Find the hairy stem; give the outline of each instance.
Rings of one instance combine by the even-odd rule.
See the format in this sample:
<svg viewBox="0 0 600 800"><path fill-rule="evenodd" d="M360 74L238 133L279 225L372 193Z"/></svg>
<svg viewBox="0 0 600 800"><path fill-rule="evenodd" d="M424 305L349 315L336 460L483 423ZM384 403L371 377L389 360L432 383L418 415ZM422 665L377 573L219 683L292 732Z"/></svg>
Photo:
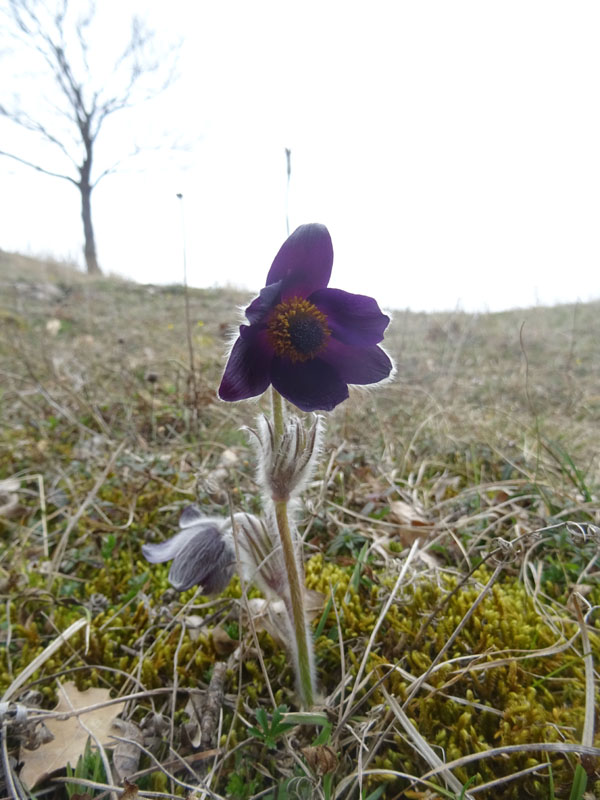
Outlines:
<svg viewBox="0 0 600 800"><path fill-rule="evenodd" d="M277 526L283 553L289 588L289 600L286 604L291 620L295 642L296 668L301 700L305 707L310 709L314 703L312 643L310 631L307 626L304 604L304 596L302 574L295 548L289 521L287 499L273 499ZM284 432L284 405L282 396L272 386L272 409L274 430L278 445Z"/></svg>
<svg viewBox="0 0 600 800"><path fill-rule="evenodd" d="M273 420L275 432L278 439L280 439L284 431L284 421L283 400L282 396L278 393L274 387L271 387L272 406Z"/></svg>
<svg viewBox="0 0 600 800"><path fill-rule="evenodd" d="M298 679L302 702L308 710L313 706L314 698L313 693L312 656L312 644L304 610L304 597L299 568L289 523L287 501L281 500L275 502L275 510L277 525L281 542L288 579L293 630L296 643Z"/></svg>

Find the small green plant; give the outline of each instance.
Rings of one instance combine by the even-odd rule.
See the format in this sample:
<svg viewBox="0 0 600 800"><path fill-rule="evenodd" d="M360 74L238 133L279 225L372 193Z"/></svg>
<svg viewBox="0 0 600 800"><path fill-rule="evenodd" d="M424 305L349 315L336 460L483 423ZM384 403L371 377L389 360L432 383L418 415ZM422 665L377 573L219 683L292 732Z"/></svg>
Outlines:
<svg viewBox="0 0 600 800"><path fill-rule="evenodd" d="M347 552L356 557L365 543L365 537L361 534L354 530L349 528L343 528L331 541L327 549L328 554L334 556L342 554Z"/></svg>
<svg viewBox="0 0 600 800"><path fill-rule="evenodd" d="M581 764L577 764L575 771L569 800L582 800L587 786L587 773Z"/></svg>
<svg viewBox="0 0 600 800"><path fill-rule="evenodd" d="M75 770L68 763L66 767L66 773L68 778L77 779L82 779L99 783L105 782L106 778L100 752L96 749L92 749L90 737L88 738L83 755L79 757ZM69 800L75 796L89 796L90 790L88 786L83 785L72 782L66 783L66 790Z"/></svg>
<svg viewBox="0 0 600 800"><path fill-rule="evenodd" d="M226 789L227 797L233 800L246 800L250 797L255 794L259 786L259 778L248 775L248 762L243 758L242 753L238 751L235 756L235 769L228 778Z"/></svg>
<svg viewBox="0 0 600 800"><path fill-rule="evenodd" d="M255 792L258 786L258 781L255 777L252 781L248 781L238 773L234 773L230 777L227 784L227 796L234 800L245 800Z"/></svg>
<svg viewBox="0 0 600 800"><path fill-rule="evenodd" d="M283 716L288 710L287 705L280 705L274 710L270 720L266 712L263 708L259 708L256 712L256 719L259 727L255 726L250 726L248 730L254 736L264 742L267 748L271 749L276 747L277 739L287 731L294 727L294 725L283 721Z"/></svg>
<svg viewBox="0 0 600 800"><path fill-rule="evenodd" d="M109 533L103 540L101 548L101 555L105 561L110 561L116 546L117 541L115 536L113 533Z"/></svg>
<svg viewBox="0 0 600 800"><path fill-rule="evenodd" d="M223 626L225 630L231 639L237 641L240 637L240 632L238 623L234 621L230 621Z"/></svg>

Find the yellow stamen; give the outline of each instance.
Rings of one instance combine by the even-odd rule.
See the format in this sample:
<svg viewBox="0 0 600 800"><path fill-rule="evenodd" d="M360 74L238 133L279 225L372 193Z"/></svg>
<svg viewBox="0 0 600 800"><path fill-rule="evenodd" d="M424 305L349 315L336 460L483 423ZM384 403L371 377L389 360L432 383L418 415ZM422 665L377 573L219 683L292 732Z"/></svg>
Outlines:
<svg viewBox="0 0 600 800"><path fill-rule="evenodd" d="M293 363L311 360L323 350L331 333L327 325L327 318L316 306L304 298L294 297L289 300L282 302L276 306L267 325L268 338L276 354L290 359Z"/></svg>

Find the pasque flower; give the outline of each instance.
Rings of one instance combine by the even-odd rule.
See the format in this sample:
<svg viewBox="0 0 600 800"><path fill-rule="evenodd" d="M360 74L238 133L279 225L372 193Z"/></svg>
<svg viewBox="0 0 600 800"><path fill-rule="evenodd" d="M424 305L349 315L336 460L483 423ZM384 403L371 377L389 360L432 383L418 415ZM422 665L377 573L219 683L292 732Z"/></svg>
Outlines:
<svg viewBox="0 0 600 800"><path fill-rule="evenodd" d="M326 226L314 223L301 226L285 241L276 256L267 276L266 285L245 312L249 325L241 325L226 367L219 390L219 396L225 401L236 401L260 395L271 385L285 398L303 411L330 410L348 398L348 384L374 384L388 377L393 367L389 358L379 345L389 321L373 298L328 287L333 263L333 250L330 236Z"/></svg>
<svg viewBox="0 0 600 800"><path fill-rule="evenodd" d="M198 506L192 505L184 508L179 521L179 532L169 539L160 543L147 543L142 546L142 554L151 563L172 562L169 574L169 583L178 591L185 591L196 585L201 585L205 594L216 594L224 590L231 579L235 570L246 580L258 586L266 595L287 599L287 579L280 544L270 533L273 528L273 522L268 526L260 519L248 513L237 513L233 515L234 534L231 517L205 517Z"/></svg>
<svg viewBox="0 0 600 800"><path fill-rule="evenodd" d="M165 542L142 545L142 553L151 564L172 561L168 580L177 591L184 591L199 584L205 594L215 594L224 590L236 569L242 579L257 586L269 600L282 600L285 611L279 632L296 667L296 673L301 677L299 646L295 630L295 619L292 593L290 589L288 568L274 517L276 513L272 506L267 507L264 521L249 513L237 513L230 517L205 517L198 506L192 505L183 510L179 523L180 531ZM304 656L304 668L312 683L314 679L314 659L311 647ZM292 556L296 569L301 571L301 559L296 528L292 525L294 545ZM306 634L307 621L303 610L301 623ZM303 693L302 685L298 690Z"/></svg>
<svg viewBox="0 0 600 800"><path fill-rule="evenodd" d="M285 611L280 631L294 665L300 704L309 709L314 706L316 678L312 633L306 613L301 538L293 518L298 496L313 474L321 447L324 418L317 416L309 427L306 421L287 412L282 397L303 411L331 410L349 396L348 386L379 383L390 375L393 363L379 345L390 321L373 298L328 287L333 263L333 250L328 228L317 223L300 226L282 245L268 273L265 287L245 311L248 324L242 324L228 360L218 392L223 401L237 401L261 395L272 385L272 420L261 416L254 434L257 463L257 482L263 501L263 520L249 514L234 514L227 518L205 518L195 505L182 512L179 533L164 543L143 545L143 554L151 563L172 561L168 580L181 592L198 583L209 594L223 590L236 568L243 579L252 582L268 596L282 601Z"/></svg>
<svg viewBox="0 0 600 800"><path fill-rule="evenodd" d="M184 591L199 583L206 594L215 594L223 591L231 579L236 563L234 544L228 519L205 517L197 506L192 505L183 510L179 522L180 531L173 537L161 543L153 544L146 543L142 547L143 556L151 563L173 562L169 574L169 581L177 591Z"/></svg>

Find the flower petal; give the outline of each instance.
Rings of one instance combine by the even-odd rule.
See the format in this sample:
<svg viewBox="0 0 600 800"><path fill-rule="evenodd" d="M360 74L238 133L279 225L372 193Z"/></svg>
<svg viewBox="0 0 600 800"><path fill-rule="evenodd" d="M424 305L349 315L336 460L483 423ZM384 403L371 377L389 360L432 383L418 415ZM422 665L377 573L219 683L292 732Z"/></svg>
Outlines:
<svg viewBox="0 0 600 800"><path fill-rule="evenodd" d="M227 544L220 529L216 526L204 526L193 536L188 538L175 557L169 573L169 581L177 591L184 591L197 584L202 585L204 593L211 594L222 591L231 579L235 560L233 551Z"/></svg>
<svg viewBox="0 0 600 800"><path fill-rule="evenodd" d="M349 396L347 385L338 374L334 367L318 358L301 363L294 363L288 360L275 357L272 364L271 375L271 381L276 390L290 402L303 411L331 410Z"/></svg>
<svg viewBox="0 0 600 800"><path fill-rule="evenodd" d="M262 394L267 388L270 382L269 375L271 362L273 353L268 344L264 331L256 330L248 326L240 326L240 336L235 343L229 357L218 392L220 399L228 401L235 401L249 398Z"/></svg>
<svg viewBox="0 0 600 800"><path fill-rule="evenodd" d="M334 337L347 344L365 347L382 341L384 332L390 321L389 317L382 313L377 303L373 298L336 289L325 288L314 292L310 297L310 301L316 305L319 310L327 316L327 323Z"/></svg>
<svg viewBox="0 0 600 800"><path fill-rule="evenodd" d="M281 296L281 280L262 289L258 297L254 299L245 312L246 317L251 324L257 324L263 321L273 308L280 302Z"/></svg>
<svg viewBox="0 0 600 800"><path fill-rule="evenodd" d="M328 343L326 350L318 357L331 365L341 379L349 384L361 385L377 383L388 378L393 368L392 361L384 351L376 345L368 347L358 347L347 345L332 338Z"/></svg>
<svg viewBox="0 0 600 800"><path fill-rule="evenodd" d="M177 554L190 538L198 533L198 526L193 526L182 530L170 539L160 543L146 543L142 545L142 553L145 559L151 563L160 563L174 559Z"/></svg>
<svg viewBox="0 0 600 800"><path fill-rule="evenodd" d="M197 505L193 504L184 508L179 519L179 527L182 529L192 526L203 525L215 525L221 521L217 518L208 517Z"/></svg>
<svg viewBox="0 0 600 800"><path fill-rule="evenodd" d="M299 226L284 243L277 254L267 276L266 285L282 281L282 300L295 296L306 297L316 290L327 286L331 275L333 260L333 249L330 234L325 226L317 223Z"/></svg>

